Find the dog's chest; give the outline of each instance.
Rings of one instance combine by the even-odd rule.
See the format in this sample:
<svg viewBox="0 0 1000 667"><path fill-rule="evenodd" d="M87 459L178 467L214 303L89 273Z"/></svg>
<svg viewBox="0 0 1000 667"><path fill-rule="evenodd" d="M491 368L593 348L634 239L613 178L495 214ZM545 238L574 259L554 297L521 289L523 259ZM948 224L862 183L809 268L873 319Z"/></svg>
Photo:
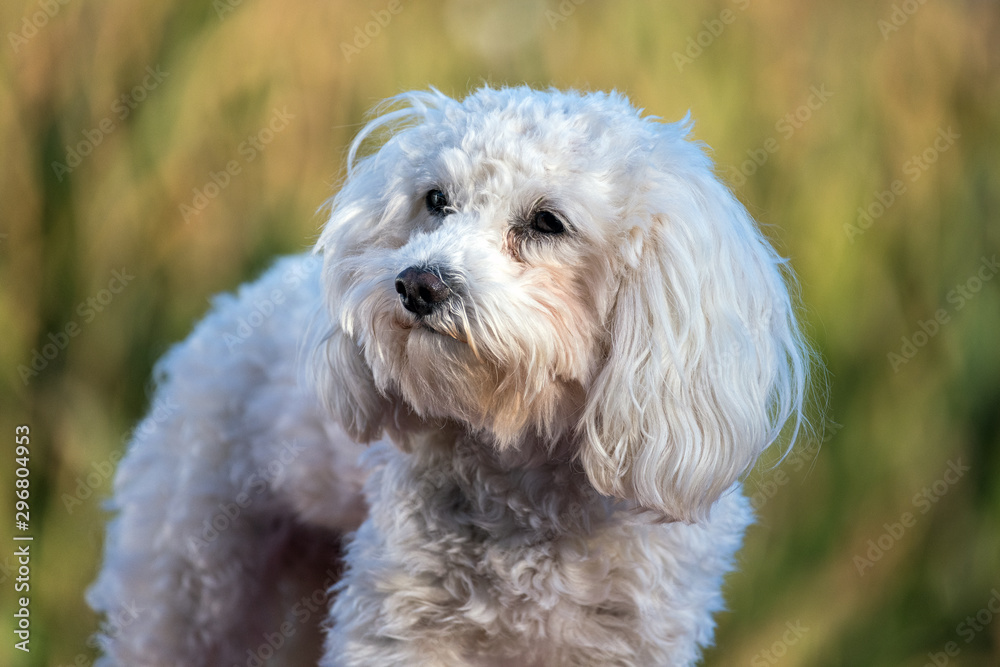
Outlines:
<svg viewBox="0 0 1000 667"><path fill-rule="evenodd" d="M416 654L437 660L436 664L465 664L486 667L579 667L583 665L627 664L603 659L613 651L637 645L641 601L661 568L651 563L636 568L652 535L625 523L623 509L597 494L573 468L554 465L512 472L487 465L457 465L438 459L421 466L418 458L390 448L380 448L366 487L371 511L349 547L349 567L335 613L341 626L366 632L379 627L378 641L397 647L411 646Z"/></svg>
<svg viewBox="0 0 1000 667"><path fill-rule="evenodd" d="M622 567L622 536L608 521L607 510L562 479L541 475L516 479L481 476L469 485L444 476L436 476L417 491L418 502L408 508L405 544L399 551L408 555L399 565L408 573L406 586L434 592L433 601L421 600L417 623L436 629L468 648L468 663L488 667L547 665L539 656L548 652L565 625L601 625L605 619L616 625L636 613L632 604L611 592L622 588L613 581L628 574Z"/></svg>

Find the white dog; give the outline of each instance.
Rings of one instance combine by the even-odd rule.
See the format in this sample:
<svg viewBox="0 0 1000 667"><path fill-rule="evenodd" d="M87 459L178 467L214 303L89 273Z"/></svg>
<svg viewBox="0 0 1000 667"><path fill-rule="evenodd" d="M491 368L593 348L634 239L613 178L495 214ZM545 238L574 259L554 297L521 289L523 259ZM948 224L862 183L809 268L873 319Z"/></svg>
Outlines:
<svg viewBox="0 0 1000 667"><path fill-rule="evenodd" d="M690 666L713 640L714 613L724 607L720 589L753 516L739 481L783 430L793 437L801 425L810 355L798 329L783 264L741 205L717 178L703 148L687 139L689 125L646 118L619 94L482 88L459 103L435 91L402 94L360 132L348 156L349 172L313 255L284 259L258 281L219 301L187 341L173 349L159 367L158 399L174 408L146 419L117 474L106 560L89 601L108 617L101 640L105 665L182 667L319 663L325 667L514 666ZM362 148L378 138L382 147L362 156Z"/></svg>

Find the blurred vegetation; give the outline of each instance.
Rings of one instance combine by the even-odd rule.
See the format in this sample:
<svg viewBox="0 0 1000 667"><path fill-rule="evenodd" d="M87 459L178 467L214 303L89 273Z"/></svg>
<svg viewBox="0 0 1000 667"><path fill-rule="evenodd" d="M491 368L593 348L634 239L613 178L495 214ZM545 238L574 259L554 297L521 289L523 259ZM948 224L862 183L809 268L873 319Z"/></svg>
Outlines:
<svg viewBox="0 0 1000 667"><path fill-rule="evenodd" d="M0 6L5 43L0 48L0 344L3 517L13 517L13 432L20 422L32 428L32 652L12 649L13 543L0 548L1 665L90 665L96 653L86 642L98 622L81 597L98 567L110 473L132 426L148 406L153 363L206 311L208 298L254 276L276 256L308 248L322 222L316 212L341 178L345 148L374 102L403 90L433 86L457 97L483 82L622 90L647 111L672 121L691 109L698 137L714 147L719 168L799 274L805 321L830 370L830 412L822 443L806 443L777 469L760 468L747 482L761 513L726 589L731 611L724 614L707 665L925 665L957 649L947 664L1000 665L1000 620L987 607L1000 585L1000 283L990 263L1000 248L1000 9L995 1L765 2L440 1L389 3L145 0L141 2L9 1ZM264 133L277 113L286 118L283 128Z"/></svg>

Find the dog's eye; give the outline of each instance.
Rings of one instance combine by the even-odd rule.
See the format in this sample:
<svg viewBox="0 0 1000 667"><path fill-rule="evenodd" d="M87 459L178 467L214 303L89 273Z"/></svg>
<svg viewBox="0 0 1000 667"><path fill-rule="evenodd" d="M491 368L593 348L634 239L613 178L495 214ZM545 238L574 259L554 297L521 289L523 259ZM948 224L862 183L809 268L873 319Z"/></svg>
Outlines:
<svg viewBox="0 0 1000 667"><path fill-rule="evenodd" d="M534 215L532 219L531 226L536 231L546 234L562 234L565 230L565 225L555 214L547 210L538 210Z"/></svg>
<svg viewBox="0 0 1000 667"><path fill-rule="evenodd" d="M441 190L435 189L428 192L425 197L425 201L428 211L435 215L441 216L445 216L450 213L448 200L445 194Z"/></svg>

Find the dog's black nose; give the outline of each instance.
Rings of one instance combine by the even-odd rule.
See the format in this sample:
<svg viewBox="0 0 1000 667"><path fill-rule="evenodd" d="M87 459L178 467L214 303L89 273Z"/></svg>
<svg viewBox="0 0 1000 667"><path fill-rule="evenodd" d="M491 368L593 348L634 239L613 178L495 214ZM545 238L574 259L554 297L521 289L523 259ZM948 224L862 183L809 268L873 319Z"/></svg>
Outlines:
<svg viewBox="0 0 1000 667"><path fill-rule="evenodd" d="M395 288L400 297L403 306L409 311L421 316L429 315L437 305L447 299L451 291L447 284L432 270L428 267L420 268L411 266L399 273L395 280Z"/></svg>

